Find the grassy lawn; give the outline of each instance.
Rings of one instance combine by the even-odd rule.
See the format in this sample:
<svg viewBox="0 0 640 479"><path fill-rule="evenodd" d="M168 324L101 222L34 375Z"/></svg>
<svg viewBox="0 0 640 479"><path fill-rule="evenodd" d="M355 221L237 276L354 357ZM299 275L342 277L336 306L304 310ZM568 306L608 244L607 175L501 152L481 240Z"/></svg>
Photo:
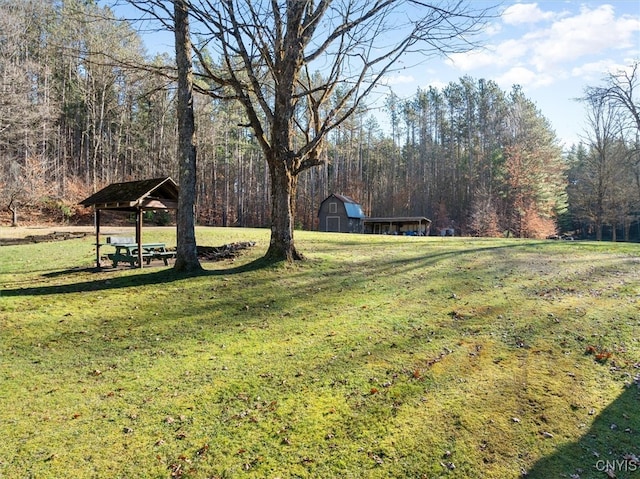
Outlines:
<svg viewBox="0 0 640 479"><path fill-rule="evenodd" d="M640 477L640 269L640 245L626 244L451 238L394 237L297 232L298 245L308 258L302 264L261 267L255 261L267 250L269 230L202 228L197 231L199 245L217 246L236 241L258 241L237 260L204 264L207 273L192 277L177 276L160 262L152 268L93 271L93 238L0 247L0 469L0 478L501 478L606 478L605 466L615 467L616 478ZM145 241L175 242L173 229L144 229Z"/></svg>

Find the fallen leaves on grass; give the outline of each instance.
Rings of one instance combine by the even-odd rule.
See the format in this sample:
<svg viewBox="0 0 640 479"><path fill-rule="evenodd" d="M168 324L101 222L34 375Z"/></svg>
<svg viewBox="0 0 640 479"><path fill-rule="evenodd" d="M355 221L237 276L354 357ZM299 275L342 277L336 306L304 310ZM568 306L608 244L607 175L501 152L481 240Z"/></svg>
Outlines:
<svg viewBox="0 0 640 479"><path fill-rule="evenodd" d="M595 360L600 363L604 363L612 357L612 353L606 349L596 346L590 345L586 347L585 354L589 355L593 355Z"/></svg>
<svg viewBox="0 0 640 479"><path fill-rule="evenodd" d="M437 356L433 358L428 359L425 364L425 368L430 368L435 364L441 361L448 355L454 352L452 350L448 348L444 348L442 352Z"/></svg>
<svg viewBox="0 0 640 479"><path fill-rule="evenodd" d="M182 478L189 471L185 469L185 462L188 462L188 459L184 456L182 456L178 459L183 462L178 462L170 464L167 469L170 471L170 477L175 478Z"/></svg>
<svg viewBox="0 0 640 479"><path fill-rule="evenodd" d="M446 469L451 471L455 470L456 467L454 463L450 462L440 462L441 466Z"/></svg>
<svg viewBox="0 0 640 479"><path fill-rule="evenodd" d="M185 454L181 454L177 459L177 460L166 466L170 473L170 477L177 478L189 477L196 473L194 460L189 457ZM195 451L194 455L196 459L205 455L209 452L209 444L205 443L204 445ZM159 455L157 459L161 459Z"/></svg>
<svg viewBox="0 0 640 479"><path fill-rule="evenodd" d="M206 454L209 450L209 444L205 444L195 452L197 456L202 456Z"/></svg>

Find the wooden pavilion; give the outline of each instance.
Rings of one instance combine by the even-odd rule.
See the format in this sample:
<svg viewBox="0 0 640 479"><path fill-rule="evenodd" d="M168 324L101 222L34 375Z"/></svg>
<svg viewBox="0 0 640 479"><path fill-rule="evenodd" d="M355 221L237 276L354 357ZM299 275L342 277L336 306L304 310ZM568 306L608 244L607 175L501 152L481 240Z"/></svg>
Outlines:
<svg viewBox="0 0 640 479"><path fill-rule="evenodd" d="M80 202L82 206L94 208L94 219L96 235L96 265L100 269L100 249L102 245L100 239L100 211L105 210L114 210L130 212L135 212L136 216L135 227L135 241L138 246L138 266L142 268L142 228L143 212L147 210L160 210L177 209L178 205L179 190L177 185L173 179L169 177L162 178L116 183L111 184Z"/></svg>

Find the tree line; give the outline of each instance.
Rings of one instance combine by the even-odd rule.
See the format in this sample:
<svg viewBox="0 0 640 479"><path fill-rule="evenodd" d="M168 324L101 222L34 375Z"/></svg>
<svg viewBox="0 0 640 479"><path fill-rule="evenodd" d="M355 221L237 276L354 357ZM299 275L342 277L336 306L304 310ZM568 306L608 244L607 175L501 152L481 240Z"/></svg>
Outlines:
<svg viewBox="0 0 640 479"><path fill-rule="evenodd" d="M331 193L345 194L360 202L369 216L427 216L437 228L455 228L459 234L488 236L545 237L567 231L600 238L632 239L640 206L640 164L638 150L637 78L635 67L627 73L608 77L601 86L590 88L584 98L590 126L583 143L564 153L548 120L518 86L503 92L494 81L465 77L442 88L420 89L408 100L389 93L384 112L391 127L388 132L380 126L381 117L372 115L365 102L354 105L349 115L327 133L314 168L303 169L297 177L295 226L316 230L319 203ZM0 181L4 220L16 223L40 211L50 219L76 221L83 213L76 203L108 183L169 175L177 179L178 116L174 54L149 56L133 26L116 18L109 9L85 0L0 0ZM197 170L195 211L198 224L226 226L269 226L272 218L271 177L267 158L240 100L230 95L195 95L193 99L196 132ZM204 48L194 64L196 91L209 88L202 71L219 66L216 58L206 58ZM343 93L338 86L332 93L331 102L338 103ZM304 143L302 131L290 141ZM310 86L325 80L308 76Z"/></svg>

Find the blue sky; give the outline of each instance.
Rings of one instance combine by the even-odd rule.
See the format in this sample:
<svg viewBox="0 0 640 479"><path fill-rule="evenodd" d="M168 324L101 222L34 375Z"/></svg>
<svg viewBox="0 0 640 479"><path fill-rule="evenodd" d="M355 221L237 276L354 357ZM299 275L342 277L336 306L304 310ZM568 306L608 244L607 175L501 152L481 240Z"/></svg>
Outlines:
<svg viewBox="0 0 640 479"><path fill-rule="evenodd" d="M419 88L427 89L430 85L441 88L451 81L457 82L463 75L493 80L505 91L509 91L515 83L521 85L526 95L549 120L562 144L567 148L585 136L585 106L574 99L582 96L587 85L600 85L607 73L623 69L640 58L640 0L595 1L543 0L536 2L504 0L470 0L471 7L479 9L500 4L496 11L500 16L492 19L477 39L483 44L483 48L445 58L432 58L418 65L388 76L370 100L379 106L381 96L389 93L389 86L401 98L411 98ZM149 48L151 54L162 50L172 54L173 48L170 42L163 42L156 33ZM117 4L116 14L128 10L122 0L104 0L99 3ZM380 111L379 117L384 128L387 116ZM165 33L162 38L172 39Z"/></svg>
<svg viewBox="0 0 640 479"><path fill-rule="evenodd" d="M465 75L493 80L504 90L509 91L514 84L521 85L527 97L534 101L544 116L548 118L565 148L578 141L585 133L585 106L574 99L582 96L587 85L600 85L607 72L614 72L624 68L640 58L640 2L636 0L620 0L606 2L588 1L545 1L531 2L503 1L500 10L503 14L489 23L480 39L484 47L467 53L454 55L447 59L433 59L408 71L387 78L387 84L402 98L410 97L419 88L426 88L430 85L440 87ZM484 1L471 1L472 6L489 4Z"/></svg>

